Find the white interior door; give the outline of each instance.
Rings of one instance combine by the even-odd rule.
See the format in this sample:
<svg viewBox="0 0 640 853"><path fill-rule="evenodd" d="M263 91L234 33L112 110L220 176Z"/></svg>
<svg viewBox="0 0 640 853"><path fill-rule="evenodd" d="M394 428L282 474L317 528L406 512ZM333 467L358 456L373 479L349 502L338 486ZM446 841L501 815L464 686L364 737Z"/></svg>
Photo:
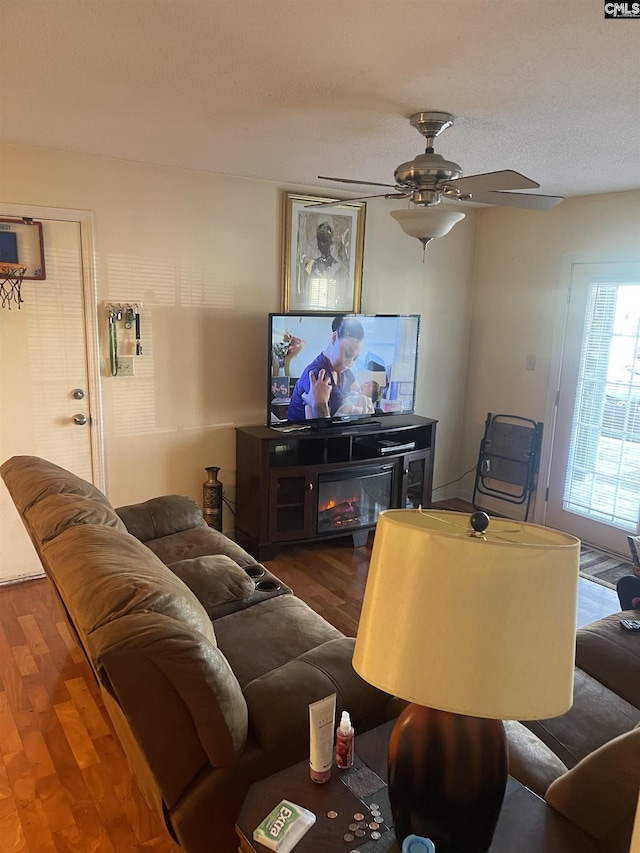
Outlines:
<svg viewBox="0 0 640 853"><path fill-rule="evenodd" d="M87 333L87 307L95 299L92 288L87 286L81 223L77 221L61 221L37 216L42 221L47 278L42 281L25 281L22 286L23 305L0 309L0 461L21 454L40 456L66 468L101 487L102 459L97 459L95 431L99 429L99 396L96 379L89 367L94 359ZM2 483L0 487L0 583L42 574L41 566L7 490ZM0 206L0 216L15 216L6 206ZM22 215L34 215L22 208Z"/></svg>
<svg viewBox="0 0 640 853"><path fill-rule="evenodd" d="M640 265L636 263L574 264L573 269L550 471L546 524L573 534L582 540L604 549L628 556L627 536L638 533L640 506Z"/></svg>

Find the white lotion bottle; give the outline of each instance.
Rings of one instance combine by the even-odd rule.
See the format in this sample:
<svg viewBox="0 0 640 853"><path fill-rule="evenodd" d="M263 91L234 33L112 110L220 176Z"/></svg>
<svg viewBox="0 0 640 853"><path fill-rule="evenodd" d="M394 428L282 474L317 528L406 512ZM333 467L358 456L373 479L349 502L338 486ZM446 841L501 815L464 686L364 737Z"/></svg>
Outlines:
<svg viewBox="0 0 640 853"><path fill-rule="evenodd" d="M342 711L341 720L336 732L336 764L339 769L346 769L352 767L354 762L354 729L351 722L349 713L346 711Z"/></svg>
<svg viewBox="0 0 640 853"><path fill-rule="evenodd" d="M309 705L310 727L310 776L313 781L322 784L330 780L333 758L333 737L335 721L336 693Z"/></svg>

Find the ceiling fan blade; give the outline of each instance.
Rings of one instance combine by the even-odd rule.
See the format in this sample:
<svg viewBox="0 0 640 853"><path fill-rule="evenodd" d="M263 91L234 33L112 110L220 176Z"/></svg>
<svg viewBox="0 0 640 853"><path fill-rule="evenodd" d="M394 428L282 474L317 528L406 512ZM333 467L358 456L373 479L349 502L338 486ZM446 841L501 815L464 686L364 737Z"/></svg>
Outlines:
<svg viewBox="0 0 640 853"><path fill-rule="evenodd" d="M408 192L406 193L396 193L390 194L386 193L380 194L370 195L354 198L318 202L314 202L304 205L305 208L312 207L343 205L376 198L397 199L409 198L412 193Z"/></svg>
<svg viewBox="0 0 640 853"><path fill-rule="evenodd" d="M322 176L318 176L318 179L352 184L373 186L384 187L388 187L393 189L397 188L395 184L390 184L367 181L363 181L343 178Z"/></svg>
<svg viewBox="0 0 640 853"><path fill-rule="evenodd" d="M492 191L527 189L540 188L538 183L513 170L502 170L493 172L479 174L441 182L441 185L454 187L458 191L464 194L487 190Z"/></svg>
<svg viewBox="0 0 640 853"><path fill-rule="evenodd" d="M521 193L497 192L474 192L468 200L476 203L515 207L536 210L550 210L565 199L561 197Z"/></svg>

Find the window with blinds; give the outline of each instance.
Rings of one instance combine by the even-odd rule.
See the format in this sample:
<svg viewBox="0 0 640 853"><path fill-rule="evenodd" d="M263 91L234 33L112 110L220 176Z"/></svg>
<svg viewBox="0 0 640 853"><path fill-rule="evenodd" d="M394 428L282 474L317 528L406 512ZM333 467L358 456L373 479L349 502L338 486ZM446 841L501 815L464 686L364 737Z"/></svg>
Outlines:
<svg viewBox="0 0 640 853"><path fill-rule="evenodd" d="M636 533L640 510L640 284L592 282L589 291L572 427L569 460L563 498L563 508L574 513Z"/></svg>

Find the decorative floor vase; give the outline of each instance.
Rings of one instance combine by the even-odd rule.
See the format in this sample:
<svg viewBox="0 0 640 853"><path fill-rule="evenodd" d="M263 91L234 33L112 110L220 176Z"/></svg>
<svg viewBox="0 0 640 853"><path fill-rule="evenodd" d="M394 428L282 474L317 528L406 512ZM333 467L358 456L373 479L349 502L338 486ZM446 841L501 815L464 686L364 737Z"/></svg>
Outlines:
<svg viewBox="0 0 640 853"><path fill-rule="evenodd" d="M205 468L208 478L203 484L203 513L205 520L209 526L217 530L222 531L223 484L218 480L217 475L220 469L220 467L210 466Z"/></svg>

